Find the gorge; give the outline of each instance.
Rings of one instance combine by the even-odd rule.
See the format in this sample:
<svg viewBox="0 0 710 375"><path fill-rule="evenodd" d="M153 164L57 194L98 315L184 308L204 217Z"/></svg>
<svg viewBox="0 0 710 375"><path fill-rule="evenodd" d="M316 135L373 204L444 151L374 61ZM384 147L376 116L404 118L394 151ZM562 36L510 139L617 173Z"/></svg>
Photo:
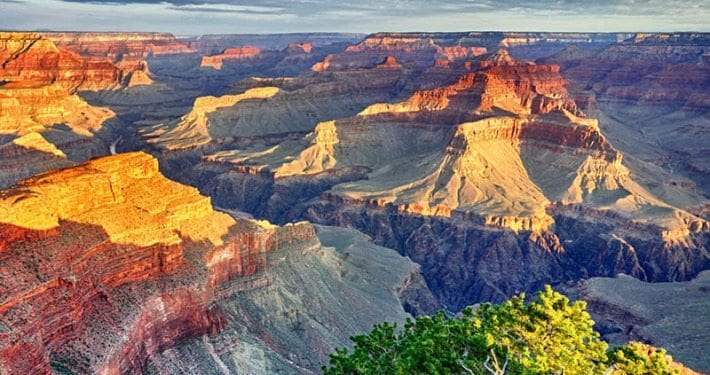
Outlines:
<svg viewBox="0 0 710 375"><path fill-rule="evenodd" d="M661 334L667 314L637 307L655 293L667 293L683 301L707 301L706 273L710 266L710 167L708 163L710 35L703 33L536 33L506 32L232 35L181 37L160 33L2 32L0 41L0 373L317 373L328 354L379 321L397 321L443 309L453 316L470 304L503 301L520 292L537 292L547 283L589 302L603 335L622 341L632 338L667 347L674 358L701 372L710 369L696 348L708 345L708 338ZM702 308L687 309L669 319L697 321L701 333L709 330L697 316Z"/></svg>

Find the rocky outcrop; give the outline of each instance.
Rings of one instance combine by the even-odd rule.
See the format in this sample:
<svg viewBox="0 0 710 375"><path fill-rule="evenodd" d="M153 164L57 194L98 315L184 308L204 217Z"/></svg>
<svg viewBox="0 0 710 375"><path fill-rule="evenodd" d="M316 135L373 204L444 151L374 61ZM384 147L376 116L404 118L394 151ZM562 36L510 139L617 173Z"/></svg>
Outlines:
<svg viewBox="0 0 710 375"><path fill-rule="evenodd" d="M134 153L99 159L64 171L51 173L23 181L7 193L0 209L4 223L39 231L46 231L57 227L62 220L103 227L113 243L129 243L140 246L148 246L157 243L172 244L180 242L180 236L196 241L209 241L215 244L221 244L221 236L226 234L233 221L226 215L213 212L208 198L202 197L194 190L166 180L159 172L157 161L146 154ZM87 177L93 180L91 194L86 196L82 184ZM121 212L120 216L109 222L103 222L111 217L111 212ZM154 200L155 192L162 196L161 203ZM146 213L154 213L153 218L145 218ZM149 192L142 190L149 186L153 191ZM201 223L193 228L189 223Z"/></svg>
<svg viewBox="0 0 710 375"><path fill-rule="evenodd" d="M314 372L331 348L343 345L348 336L384 319L402 320L406 316L399 299L414 292L408 306L431 306L423 285L414 293L418 269L407 260L381 249L366 250L374 256L384 256L388 277L368 277L367 286L358 277L365 268L321 246L313 227L305 222L279 227L263 222L236 219L212 209L209 199L192 188L165 179L158 170L156 160L140 152L104 157L79 166L34 177L0 193L0 323L0 370L9 374L65 372L118 374L146 372L165 351L196 336L233 338L234 329L247 330L241 337L259 341L259 347L285 359L280 362L285 369L306 369ZM298 296L304 301L328 298L322 291L324 282L331 288L356 289L336 314L324 315L321 307L316 318L312 305L280 306L271 319L268 313L245 310L244 300L268 308L283 295ZM286 312L297 312L313 327L302 347L318 342L318 346L298 351L300 357L285 357L294 351L287 339L300 340L292 331L279 331L264 335L269 325L255 323L254 318L282 328L295 321ZM340 250L368 262L363 243L342 247L342 234L337 234L332 240ZM313 290L294 284L293 276L315 283ZM357 305L362 315L341 315ZM221 351L239 353L239 345ZM361 309L370 304L378 309ZM320 273L308 274L316 267Z"/></svg>
<svg viewBox="0 0 710 375"><path fill-rule="evenodd" d="M107 131L107 125L115 120L115 113L107 108L92 106L77 95L68 95L65 88L58 85L53 85L34 87L15 87L7 85L0 87L0 152L3 156L0 165L0 189L9 186L23 178L52 169L66 166L108 153L108 149L95 134Z"/></svg>
<svg viewBox="0 0 710 375"><path fill-rule="evenodd" d="M639 281L626 275L619 275L613 278L594 278L582 281L575 287L580 299L587 301L589 310L604 338L614 344L624 343L630 339L649 343L667 349L674 359L698 371L707 372L710 368L710 364L702 348L707 347L709 338L697 332L705 332L709 329L707 321L701 312L708 308L708 293L710 293L710 276L707 271L699 274L693 281L678 283L648 283Z"/></svg>
<svg viewBox="0 0 710 375"><path fill-rule="evenodd" d="M559 64L564 70L566 75L577 86L594 92L604 132L613 143L627 154L653 164L671 174L694 181L700 194L707 196L708 192L703 187L708 185L710 170L705 158L706 148L699 138L708 130L704 118L709 106L706 89L710 79L707 61L702 60L708 52L707 35L694 33L678 33L674 34L636 34L621 42L597 49L570 48L543 60L547 63ZM674 177L653 176L648 178L666 180Z"/></svg>
<svg viewBox="0 0 710 375"><path fill-rule="evenodd" d="M289 43L288 47L286 48L286 52L291 53L311 53L313 49L313 44L310 42L306 42L302 43Z"/></svg>
<svg viewBox="0 0 710 375"><path fill-rule="evenodd" d="M386 69L397 69L402 68L402 65L397 62L395 58L391 56L387 56L383 62L377 65L377 68Z"/></svg>
<svg viewBox="0 0 710 375"><path fill-rule="evenodd" d="M6 188L12 185L16 182L39 173L52 169L58 169L72 165L72 163L63 152L54 145L48 141L38 133L28 133L28 134L18 137L7 143L0 145L0 189Z"/></svg>
<svg viewBox="0 0 710 375"><path fill-rule="evenodd" d="M154 55L189 53L195 52L186 42L178 41L174 35L167 33L133 32L129 33L111 32L41 32L42 36L58 45L82 55L97 56L114 60L122 56L145 58Z"/></svg>
<svg viewBox="0 0 710 375"><path fill-rule="evenodd" d="M191 111L182 117L179 122L173 124L169 130L161 129L148 135L150 137L149 142L158 144L169 150L200 146L209 143L212 139L210 129L211 125L209 115L221 108L232 107L243 101L263 99L274 97L280 90L276 87L260 87L248 90L242 94L236 95L227 95L219 97L200 97L196 98Z"/></svg>
<svg viewBox="0 0 710 375"><path fill-rule="evenodd" d="M224 62L231 60L237 61L256 58L261 54L261 49L253 46L247 46L239 48L231 48L224 50L221 54L209 56L203 56L200 65L203 68L208 67L219 70L221 69Z"/></svg>
<svg viewBox="0 0 710 375"><path fill-rule="evenodd" d="M140 59L127 58L125 57L116 63L116 65L121 71L121 78L124 86L128 88L144 85L150 85L154 83L146 60Z"/></svg>
<svg viewBox="0 0 710 375"><path fill-rule="evenodd" d="M543 114L564 109L576 114L581 113L575 102L567 93L565 81L559 73L559 66L542 66L515 61L503 49L470 67L477 72L461 75L457 82L449 86L416 92L405 102L394 104L375 104L362 111L359 115L375 115L381 113L430 111L455 111L459 113L492 112L495 108L521 115L533 113Z"/></svg>
<svg viewBox="0 0 710 375"><path fill-rule="evenodd" d="M281 139L302 135L313 130L320 121L351 116L360 111L375 99L385 101L399 94L399 90L393 90L406 72L398 69L377 69L377 74L363 71L325 76L321 75L305 77L301 80L285 79L256 79L245 81L243 86L235 87L232 94L224 96L245 98L235 105L222 107L206 116L207 121L198 121L192 125L190 113L178 121L155 122L140 129L141 135L149 142L161 148L181 149L212 146L223 148L231 143L250 142L260 139L275 138ZM273 88L279 91L268 97L264 95L249 99L250 94ZM200 136L191 137L197 130L192 129L199 129ZM279 152L279 148L271 151ZM203 136L208 133L209 138Z"/></svg>
<svg viewBox="0 0 710 375"><path fill-rule="evenodd" d="M120 79L120 71L116 66L106 59L96 59L84 58L73 52L58 47L51 41L35 33L4 32L0 34L0 76L4 82L12 82L19 86L34 86L55 84L71 91L78 89L100 89L109 88L117 84Z"/></svg>
<svg viewBox="0 0 710 375"><path fill-rule="evenodd" d="M4 87L0 88L0 129L1 134L23 134L33 131L39 131L62 123L79 134L87 136L100 129L103 123L115 115L112 111L106 108L91 106L77 95L67 95L64 88L54 85L31 88L20 88Z"/></svg>
<svg viewBox="0 0 710 375"><path fill-rule="evenodd" d="M507 51L499 50L461 65L457 78L447 85L415 91L404 101L371 104L354 116L318 123L313 132L296 141L217 152L195 167L192 182L227 206L243 209L278 222L304 218L325 224L354 227L374 237L379 244L392 247L423 265L425 278L442 302L457 309L468 303L491 299L502 300L519 290L533 290L545 283L573 280L580 277L627 272L643 280L688 280L708 265L707 222L663 200L638 183L620 151L612 146L600 130L599 120L587 114L595 113L594 96L577 91L563 75L558 65L541 65L514 59ZM385 37L356 45L343 54L325 61L339 63L333 70L323 64L319 76L350 71L365 73L384 69L363 69L356 58L351 66L340 64L349 54L364 56L375 50L397 56L395 61L410 61L437 41L413 38L393 39ZM490 266L505 274L504 265L516 264L522 258L536 270L517 278L493 276ZM313 179L313 184L288 183L297 179ZM339 176L343 179L318 180L321 176ZM436 67L427 74L443 71ZM451 256L457 266L449 266ZM350 173L357 168L361 175Z"/></svg>

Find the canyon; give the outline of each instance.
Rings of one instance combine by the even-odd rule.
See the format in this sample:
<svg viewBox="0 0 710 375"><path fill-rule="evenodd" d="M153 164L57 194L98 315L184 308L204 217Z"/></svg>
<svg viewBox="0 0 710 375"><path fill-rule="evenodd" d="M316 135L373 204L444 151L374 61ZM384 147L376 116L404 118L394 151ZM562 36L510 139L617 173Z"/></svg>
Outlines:
<svg viewBox="0 0 710 375"><path fill-rule="evenodd" d="M664 335L663 313L635 310L634 298L687 285L694 299L702 302L706 270L710 269L710 169L708 165L709 35L701 33L533 33L507 32L233 35L181 37L160 33L0 32L0 305L0 373L315 373L333 348L347 345L347 338L383 320L403 322L406 317L444 309L453 314L474 303L499 301L552 284L588 300L604 334L620 342L633 338L666 347L675 358L699 371L710 371L681 335ZM700 308L688 308L671 320L696 319ZM708 338L698 338L691 346L706 346Z"/></svg>
<svg viewBox="0 0 710 375"><path fill-rule="evenodd" d="M140 373L158 364L168 353L158 354L180 342L191 339L209 347L214 367L227 366L214 351L217 345L221 357L232 366L243 366L244 350L258 351L265 359L255 365L290 372L315 372L330 351L344 344L347 336L333 335L331 331L355 334L384 319L403 320L408 314L402 309L410 294L422 296L413 300L433 305L432 298L422 281L418 266L393 251L371 245L364 236L345 229L319 227L303 222L278 227L262 221L239 219L213 209L209 198L199 194L196 189L167 180L159 173L157 160L145 153L123 153L28 179L3 192L0 201L0 285L2 289L0 337L0 371L11 374L64 372L79 373ZM341 315L341 311L356 310L369 305L378 307L358 314ZM317 309L312 303L322 303L330 306Z"/></svg>

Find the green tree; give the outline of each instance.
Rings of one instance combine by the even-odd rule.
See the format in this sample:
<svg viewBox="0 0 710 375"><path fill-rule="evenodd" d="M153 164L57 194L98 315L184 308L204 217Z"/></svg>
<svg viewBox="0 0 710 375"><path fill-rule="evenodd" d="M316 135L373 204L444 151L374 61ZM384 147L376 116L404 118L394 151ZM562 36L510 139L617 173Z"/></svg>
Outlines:
<svg viewBox="0 0 710 375"><path fill-rule="evenodd" d="M566 297L554 291L549 286L537 294L535 301L526 304L524 293L500 305L484 304L475 310L470 308L464 310L460 319L448 318L441 312L429 317L420 317L413 321L409 319L399 332L396 325L387 323L376 325L370 334L353 336L354 350L339 349L330 356L330 366L322 368L326 374L559 374L603 374L608 367L606 353L607 345L592 328L594 323L588 313L584 302L570 303Z"/></svg>
<svg viewBox="0 0 710 375"><path fill-rule="evenodd" d="M610 362L614 366L614 370L613 374L626 375L675 375L681 373L679 366L672 362L672 358L666 354L665 350L637 342L632 342L627 345L616 348L609 353Z"/></svg>
<svg viewBox="0 0 710 375"><path fill-rule="evenodd" d="M330 355L330 365L322 367L325 374L497 374L545 374L664 375L680 375L680 365L673 362L663 349L635 342L613 349L607 354L607 345L592 328L594 323L586 310L586 303L579 301L571 304L566 297L546 286L531 303L525 303L524 293L499 305L483 304L478 309L466 308L460 318L447 318L443 312L406 321L405 326L398 331L396 324L384 323L376 325L370 333L353 337L354 347L351 351L343 348Z"/></svg>

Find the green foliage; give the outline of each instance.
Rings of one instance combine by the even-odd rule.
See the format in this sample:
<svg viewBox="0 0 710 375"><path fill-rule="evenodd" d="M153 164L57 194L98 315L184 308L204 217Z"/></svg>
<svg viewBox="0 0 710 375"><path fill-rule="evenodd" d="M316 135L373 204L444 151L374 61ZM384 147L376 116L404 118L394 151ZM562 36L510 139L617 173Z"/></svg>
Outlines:
<svg viewBox="0 0 710 375"><path fill-rule="evenodd" d="M644 357L642 352L631 346L616 349L607 356L607 345L592 328L594 323L586 310L586 304L581 301L571 304L566 297L548 287L537 294L536 300L526 304L524 293L498 305L484 304L475 310L470 308L463 311L461 318L447 318L443 312L407 321L404 327L398 330L396 324L383 323L376 325L370 334L352 337L354 350L339 349L330 356L330 367L322 367L326 375L343 374L563 374L567 375L584 374L674 374L669 370L665 352L657 351Z"/></svg>
<svg viewBox="0 0 710 375"><path fill-rule="evenodd" d="M482 331L489 335L492 341L491 346L503 354L509 356L523 367L535 373L593 374L602 372L605 367L607 345L593 329L594 322L586 311L586 302L578 301L571 305L566 297L548 287L537 294L537 300L526 305L522 294L500 305L484 305L474 315L482 324Z"/></svg>
<svg viewBox="0 0 710 375"><path fill-rule="evenodd" d="M672 360L663 349L658 349L649 345L644 344L637 342L632 342L627 345L616 348L609 353L609 357L613 363L615 368L614 374L635 375L675 375L681 373L679 369L674 368Z"/></svg>

